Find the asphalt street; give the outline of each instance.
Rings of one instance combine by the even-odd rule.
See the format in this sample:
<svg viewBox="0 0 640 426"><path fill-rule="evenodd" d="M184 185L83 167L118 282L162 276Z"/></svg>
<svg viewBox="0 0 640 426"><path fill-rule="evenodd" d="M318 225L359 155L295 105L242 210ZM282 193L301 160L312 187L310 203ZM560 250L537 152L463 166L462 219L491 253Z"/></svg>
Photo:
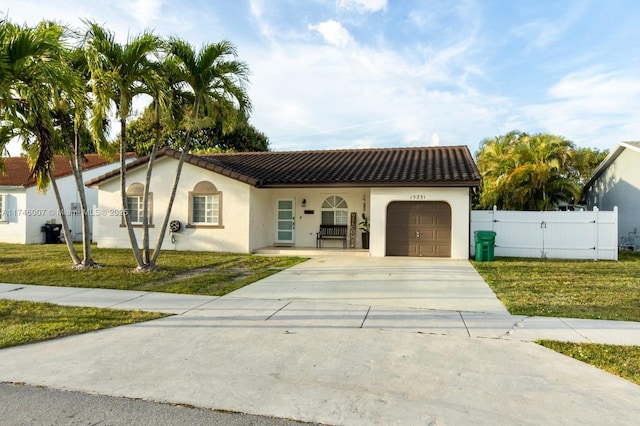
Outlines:
<svg viewBox="0 0 640 426"><path fill-rule="evenodd" d="M64 391L32 386L0 383L0 426L30 426L34 425L71 426L99 425L104 426L169 426L192 425L257 426L275 426L312 425L315 423L303 423L290 420L236 413L223 412L181 405L155 403L138 399L121 398L78 392Z"/></svg>

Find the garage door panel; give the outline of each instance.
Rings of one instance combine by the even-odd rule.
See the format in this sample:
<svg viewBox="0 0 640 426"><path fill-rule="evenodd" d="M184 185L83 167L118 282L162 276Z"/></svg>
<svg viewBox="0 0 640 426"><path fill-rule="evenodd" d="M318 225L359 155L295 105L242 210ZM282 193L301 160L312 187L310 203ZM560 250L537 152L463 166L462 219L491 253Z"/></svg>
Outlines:
<svg viewBox="0 0 640 426"><path fill-rule="evenodd" d="M387 220L386 239L387 243L386 254L390 256L414 256L437 257L451 257L451 208L446 202L424 202L391 202L387 209Z"/></svg>
<svg viewBox="0 0 640 426"><path fill-rule="evenodd" d="M448 230L439 230L435 232L435 234L434 238L439 241L447 242L447 243L451 241L451 232Z"/></svg>

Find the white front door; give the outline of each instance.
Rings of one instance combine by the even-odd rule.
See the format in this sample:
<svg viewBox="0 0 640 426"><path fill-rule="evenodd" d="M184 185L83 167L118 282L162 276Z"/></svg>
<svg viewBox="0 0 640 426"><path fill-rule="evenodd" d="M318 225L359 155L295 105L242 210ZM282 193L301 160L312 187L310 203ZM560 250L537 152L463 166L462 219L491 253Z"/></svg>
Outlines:
<svg viewBox="0 0 640 426"><path fill-rule="evenodd" d="M293 198L277 199L277 220L276 243L287 244L294 244L295 219L295 201Z"/></svg>

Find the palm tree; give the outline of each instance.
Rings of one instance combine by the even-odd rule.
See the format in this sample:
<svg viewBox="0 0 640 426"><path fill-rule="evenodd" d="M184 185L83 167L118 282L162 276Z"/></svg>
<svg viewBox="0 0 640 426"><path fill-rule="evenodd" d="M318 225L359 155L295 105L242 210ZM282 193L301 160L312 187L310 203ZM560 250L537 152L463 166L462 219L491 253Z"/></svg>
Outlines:
<svg viewBox="0 0 640 426"><path fill-rule="evenodd" d="M518 139L523 136L523 132L513 131L503 135L481 141L480 149L476 155L478 167L482 176L482 183L480 197L480 204L482 208L491 208L495 205L500 207L505 203L504 199L508 196L508 191L506 188L507 181L506 179L507 173L515 167L513 152L514 147L517 143Z"/></svg>
<svg viewBox="0 0 640 426"><path fill-rule="evenodd" d="M152 59L157 55L162 45L161 39L149 32L145 32L129 40L123 45L116 42L114 34L94 23L89 22L85 38L87 61L91 77L92 92L95 99L93 111L93 121L97 124L105 121L109 110L113 105L120 124L120 187L123 212L129 211L126 190L126 149L127 145L126 130L127 120L130 116L133 99L139 95L156 91L152 88L160 83L157 68L157 62ZM129 215L124 214L124 218L134 256L139 269L145 269L147 264L142 257ZM95 136L101 140L99 131ZM94 133L100 127L95 125Z"/></svg>
<svg viewBox="0 0 640 426"><path fill-rule="evenodd" d="M204 45L199 51L183 40L174 38L169 41L168 57L178 62L180 79L175 89L189 92L194 99L186 137L178 163L167 208L150 262L150 267L155 269L166 231L185 158L189 151L193 133L206 124L205 118L220 117L220 121L228 128L232 127L239 114L248 115L251 105L246 89L249 71L247 65L238 60L235 46L227 41Z"/></svg>
<svg viewBox="0 0 640 426"><path fill-rule="evenodd" d="M95 266L91 254L91 248L89 207L87 203L83 176L84 150L89 149L97 152L109 158L112 156L111 147L105 138L93 139L88 126L87 114L90 103L88 88L89 76L84 51L79 48L68 50L66 56L68 64L71 68L72 75L76 82L77 89L75 93L69 93L53 87L52 94L55 121L60 130L62 140L64 144L64 153L68 158L72 169L81 210L82 227L83 255L82 266L87 267ZM104 135L105 131L102 127L95 133L100 136ZM94 123L93 125L104 125L104 123Z"/></svg>
<svg viewBox="0 0 640 426"><path fill-rule="evenodd" d="M514 210L548 210L553 208L559 203L577 200L579 192L578 186L570 171L574 146L571 142L559 136L541 133L532 135L525 133L514 131L506 135L484 140L477 155L478 165L483 179L480 203L483 208L490 208L496 206L501 209Z"/></svg>
<svg viewBox="0 0 640 426"><path fill-rule="evenodd" d="M52 91L60 90L70 94L75 93L76 81L65 61L65 50L62 40L66 29L57 24L44 22L34 28L21 27L2 20L0 27L2 73L0 79L0 107L2 111L2 137L5 142L8 135L20 137L23 141L23 147L27 152L32 165L32 174L36 179L38 190L45 190L50 182L57 201L68 250L75 265L81 263L71 240L69 228L53 172L53 158L56 147L60 142L60 135L55 126L53 112L55 107L51 101Z"/></svg>
<svg viewBox="0 0 640 426"><path fill-rule="evenodd" d="M154 132L153 143L147 165L143 198L143 258L146 265L151 265L149 230L149 199L151 179L156 157L162 143L162 137L163 115L169 118L163 121L170 126L180 122L183 116L184 97L189 98L189 94L182 91L180 86L181 78L178 62L175 57L166 57L158 69L160 77L159 84L153 87L153 92L149 93L152 97L152 103L149 108L153 110L153 128ZM150 269L156 269L154 264Z"/></svg>

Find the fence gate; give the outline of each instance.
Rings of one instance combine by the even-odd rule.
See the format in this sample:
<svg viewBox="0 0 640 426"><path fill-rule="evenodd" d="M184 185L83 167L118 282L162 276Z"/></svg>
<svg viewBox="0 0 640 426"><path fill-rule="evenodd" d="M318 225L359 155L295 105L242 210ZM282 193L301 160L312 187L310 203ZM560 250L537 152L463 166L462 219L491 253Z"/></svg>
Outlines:
<svg viewBox="0 0 640 426"><path fill-rule="evenodd" d="M616 208L612 211L600 211L596 208L592 211L548 211L534 212L512 211L499 211L495 209L488 211L471 211L471 236L475 230L491 230L496 232L495 256L508 257L548 258L610 260L618 260L618 213ZM474 255L474 241L470 241L470 253Z"/></svg>

